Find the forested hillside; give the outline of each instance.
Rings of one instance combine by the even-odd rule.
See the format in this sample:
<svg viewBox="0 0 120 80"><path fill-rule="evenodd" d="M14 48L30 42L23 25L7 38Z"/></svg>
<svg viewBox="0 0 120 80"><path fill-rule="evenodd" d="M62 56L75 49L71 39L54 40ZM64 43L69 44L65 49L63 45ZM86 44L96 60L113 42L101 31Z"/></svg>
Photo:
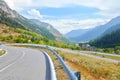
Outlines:
<svg viewBox="0 0 120 80"><path fill-rule="evenodd" d="M108 34L109 34L114 31L118 29L120 29L120 24L117 24L115 25L104 32L103 35Z"/></svg>
<svg viewBox="0 0 120 80"><path fill-rule="evenodd" d="M113 31L113 32L102 37L91 42L91 45L94 46L102 48L105 48L112 47L112 48L116 46L120 46L120 29L119 29L115 31Z"/></svg>

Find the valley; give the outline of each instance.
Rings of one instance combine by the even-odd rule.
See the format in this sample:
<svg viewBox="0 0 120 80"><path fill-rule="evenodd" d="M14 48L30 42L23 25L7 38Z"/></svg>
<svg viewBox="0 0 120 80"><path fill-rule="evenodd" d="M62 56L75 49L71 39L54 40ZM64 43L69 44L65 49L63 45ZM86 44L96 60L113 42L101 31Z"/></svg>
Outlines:
<svg viewBox="0 0 120 80"><path fill-rule="evenodd" d="M94 1L91 4L89 1L85 0L85 3L83 0L77 1L63 1L59 2L55 0L51 1L47 1L47 0L39 2L40 1L27 0L29 1L18 0L18 2L14 0L0 0L0 80L58 80L120 80L120 22L120 13L116 10L120 8L118 2L111 4L111 2L107 1L102 4L104 1ZM116 4L116 6L110 6ZM103 6L101 8L101 3ZM109 15L105 15L109 13Z"/></svg>

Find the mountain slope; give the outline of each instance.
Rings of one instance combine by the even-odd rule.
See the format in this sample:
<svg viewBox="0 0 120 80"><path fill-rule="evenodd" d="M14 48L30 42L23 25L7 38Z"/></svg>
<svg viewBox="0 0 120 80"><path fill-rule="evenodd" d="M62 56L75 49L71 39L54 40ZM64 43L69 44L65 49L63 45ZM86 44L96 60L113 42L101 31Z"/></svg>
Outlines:
<svg viewBox="0 0 120 80"><path fill-rule="evenodd" d="M118 46L120 46L120 36L119 38L120 34L120 29L117 30L112 32L112 33L105 35L102 37L97 39L90 42L91 45L96 47L107 48Z"/></svg>
<svg viewBox="0 0 120 80"><path fill-rule="evenodd" d="M45 28L53 34L56 38L56 40L61 40L61 39L63 36L60 32L56 30L53 26L47 23L39 21L40 20L34 19L29 20L33 22L38 25L40 26L38 27Z"/></svg>
<svg viewBox="0 0 120 80"><path fill-rule="evenodd" d="M49 39L44 37L44 36L38 34L34 32L30 31L24 29L16 28L11 27L4 24L1 24L0 22L0 41L4 43L4 42L7 43L5 42L10 43L31 43L29 44L33 43L36 44L40 44L54 46L63 48L76 49L80 50L82 48L77 46L73 44L68 43L70 44L65 44L67 43L51 40Z"/></svg>
<svg viewBox="0 0 120 80"><path fill-rule="evenodd" d="M24 28L25 30L25 27L17 22L16 21L15 22L13 18L18 15L14 15L16 12L15 11L10 9L6 3L2 0L0 0L0 23L1 23L11 26L15 27Z"/></svg>
<svg viewBox="0 0 120 80"><path fill-rule="evenodd" d="M76 29L78 30L73 30L65 34L66 37L72 40L75 40L75 38L82 35L88 31L90 30L88 29Z"/></svg>
<svg viewBox="0 0 120 80"><path fill-rule="evenodd" d="M50 39L55 40L55 36L48 30L46 28L42 28L41 26L36 24L28 19L25 18L21 16L17 18L14 18L14 20L18 22L24 26L25 26L26 29L37 33L40 34L45 37ZM20 17L21 17L21 18L20 19Z"/></svg>
<svg viewBox="0 0 120 80"><path fill-rule="evenodd" d="M105 31L102 35L105 35L110 33L118 29L120 29L120 23L118 24L113 26Z"/></svg>
<svg viewBox="0 0 120 80"><path fill-rule="evenodd" d="M9 6L3 1L5 0L0 0L0 23L5 24L12 27L16 28L20 28L35 32L47 38L54 40L56 40L56 38L53 34L51 30L51 33L50 30L46 29L48 28L42 27L40 26L42 25L39 25L24 17L20 15L15 11L9 8Z"/></svg>
<svg viewBox="0 0 120 80"><path fill-rule="evenodd" d="M106 29L102 26L97 26L99 27L94 28L86 33L82 35L75 38L76 40L80 42L81 41L88 41L96 38L102 34L105 30Z"/></svg>
<svg viewBox="0 0 120 80"><path fill-rule="evenodd" d="M108 32L105 30L107 30L113 27L113 29L115 25L120 25L120 16L117 17L113 19L107 23L103 25L96 27L84 34L76 38L77 41L89 41L104 35L103 33Z"/></svg>
<svg viewBox="0 0 120 80"><path fill-rule="evenodd" d="M57 45L62 46L67 45L61 42L61 44L57 44L59 43L56 41L51 40L47 38L46 38L43 36L31 31L28 31L24 29L10 27L4 24L0 24L0 41L5 42L7 42L12 43L10 42L15 43L31 43L40 44L44 44L54 46L59 46Z"/></svg>

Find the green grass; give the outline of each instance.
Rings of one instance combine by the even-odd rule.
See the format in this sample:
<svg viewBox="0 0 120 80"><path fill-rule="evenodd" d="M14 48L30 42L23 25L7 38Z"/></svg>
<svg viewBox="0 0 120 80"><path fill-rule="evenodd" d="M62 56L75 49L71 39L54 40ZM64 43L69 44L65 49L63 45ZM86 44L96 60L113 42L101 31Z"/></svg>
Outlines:
<svg viewBox="0 0 120 80"><path fill-rule="evenodd" d="M114 56L110 55L100 54L89 52L85 52L85 54L88 54L101 57L112 59L116 60L120 60L120 56Z"/></svg>
<svg viewBox="0 0 120 80"><path fill-rule="evenodd" d="M0 56L4 54L5 54L5 50L0 50Z"/></svg>
<svg viewBox="0 0 120 80"><path fill-rule="evenodd" d="M54 46L62 48L67 48L71 49L75 50L73 49L81 50L82 48L78 46L77 46L73 43L74 44L70 43L70 44L60 41L53 40L48 37L47 38L43 36L41 35L43 34L40 35L34 32L25 30L23 29L18 28L14 28L7 26L3 24L0 24L0 31L3 33L0 33L0 40L1 42L14 43L25 43L36 44L40 44Z"/></svg>

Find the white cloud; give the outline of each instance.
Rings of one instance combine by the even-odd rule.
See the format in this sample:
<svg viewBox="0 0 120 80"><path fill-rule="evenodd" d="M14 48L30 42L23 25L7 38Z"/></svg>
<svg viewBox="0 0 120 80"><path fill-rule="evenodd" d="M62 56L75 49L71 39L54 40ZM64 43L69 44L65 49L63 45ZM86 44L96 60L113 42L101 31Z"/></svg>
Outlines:
<svg viewBox="0 0 120 80"><path fill-rule="evenodd" d="M33 17L37 19L40 19L44 17L40 14L39 10L33 9L32 9L28 11L28 13L33 19Z"/></svg>
<svg viewBox="0 0 120 80"><path fill-rule="evenodd" d="M13 1L9 0L5 0L7 3L9 7L13 9L15 7Z"/></svg>
<svg viewBox="0 0 120 80"><path fill-rule="evenodd" d="M34 17L35 15L35 18L41 18L45 15L42 16L39 11L34 8L50 7L54 7L54 8L70 6L77 5L91 7L99 9L100 11L101 12L95 14L102 16L103 16L103 19L95 19L79 20L75 20L73 19L69 20L65 19L59 20L44 20L44 21L49 23L53 25L57 30L58 28L60 32L65 33L69 31L74 29L87 28L96 27L94 26L102 24L104 23L110 19L112 18L120 15L120 0L59 0L61 1L57 0L5 0L9 5L12 9L14 9L18 11L23 9L26 8L31 8L31 10L27 12L30 14L30 15Z"/></svg>
<svg viewBox="0 0 120 80"><path fill-rule="evenodd" d="M60 20L45 20L43 21L51 24L62 33L64 34L72 30L79 29L83 29L92 28L98 26L98 25L106 23L108 20L106 19L107 20L101 19L94 19L80 20L71 20L67 19L64 19Z"/></svg>
<svg viewBox="0 0 120 80"><path fill-rule="evenodd" d="M38 8L43 7L56 7L54 8L58 7L62 7L74 5L79 5L84 6L98 8L96 9L102 10L97 14L109 17L112 17L110 18L120 15L120 10L119 12L120 8L120 4L119 6L120 0L64 0L66 1L62 0L61 1L55 0L34 0L36 1L32 0L5 0L9 5L12 9L21 10L21 8L40 7Z"/></svg>

